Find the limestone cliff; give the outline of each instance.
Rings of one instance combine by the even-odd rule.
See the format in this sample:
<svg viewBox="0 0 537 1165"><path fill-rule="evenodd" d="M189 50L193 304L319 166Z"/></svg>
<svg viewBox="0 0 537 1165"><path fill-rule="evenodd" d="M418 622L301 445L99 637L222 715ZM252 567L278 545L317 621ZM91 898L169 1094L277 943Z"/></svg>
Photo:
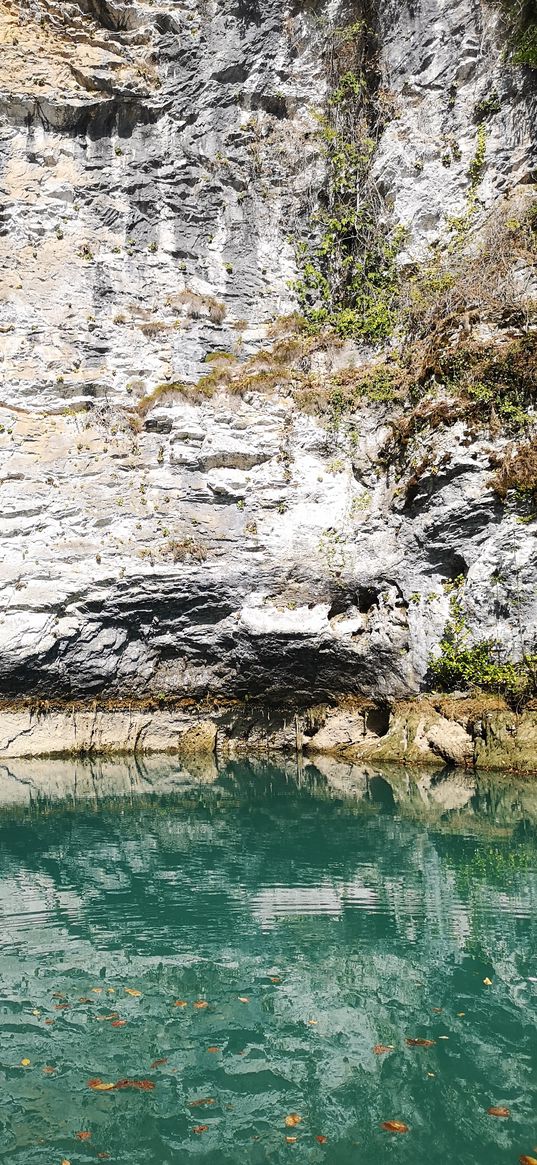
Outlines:
<svg viewBox="0 0 537 1165"><path fill-rule="evenodd" d="M477 0L294 4L285 0L136 0L0 1L1 349L0 447L2 457L0 691L83 697L96 694L255 697L290 706L355 694L405 698L430 685L430 665L455 607L471 643L492 642L499 658L516 661L536 651L537 619L534 482L534 277L535 71L510 58L502 6ZM334 160L326 117L339 86L354 93L368 159L349 201L352 224L374 221L377 249L395 233L390 323L375 333L311 326L312 287L300 290L304 254L319 244L319 209L331 205L326 175ZM334 48L360 40L361 71L334 69ZM516 459L519 450L530 477L521 480Z"/></svg>

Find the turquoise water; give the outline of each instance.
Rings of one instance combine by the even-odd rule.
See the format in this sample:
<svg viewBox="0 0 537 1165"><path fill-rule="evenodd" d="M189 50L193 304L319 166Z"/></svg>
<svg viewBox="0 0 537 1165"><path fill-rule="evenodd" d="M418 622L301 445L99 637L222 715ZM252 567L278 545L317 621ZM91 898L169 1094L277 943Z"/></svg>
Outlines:
<svg viewBox="0 0 537 1165"><path fill-rule="evenodd" d="M169 761L145 770L43 764L44 794L39 798L40 761L3 781L0 817L0 1145L5 1165L57 1165L102 1160L133 1165L174 1165L186 1161L235 1165L295 1161L334 1165L388 1162L508 1165L524 1154L537 1156L537 846L537 786L441 774L418 782L402 770L282 769L269 765L233 765L219 772L185 775ZM401 1121L407 1132L384 1131L385 1121ZM487 1114L490 1106L508 1108L507 1118ZM407 1045L415 1039L435 1041L428 1047Z"/></svg>

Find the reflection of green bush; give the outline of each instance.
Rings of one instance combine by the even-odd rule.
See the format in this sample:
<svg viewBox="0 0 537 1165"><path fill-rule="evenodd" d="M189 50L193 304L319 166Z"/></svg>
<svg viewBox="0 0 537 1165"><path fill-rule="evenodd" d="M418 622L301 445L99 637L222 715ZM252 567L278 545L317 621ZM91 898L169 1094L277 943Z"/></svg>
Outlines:
<svg viewBox="0 0 537 1165"><path fill-rule="evenodd" d="M456 869L456 880L459 891L466 895L476 883L486 883L497 888L504 889L516 883L516 875L534 867L535 863L535 851L528 846L510 844L482 846L476 850L469 860L460 863Z"/></svg>

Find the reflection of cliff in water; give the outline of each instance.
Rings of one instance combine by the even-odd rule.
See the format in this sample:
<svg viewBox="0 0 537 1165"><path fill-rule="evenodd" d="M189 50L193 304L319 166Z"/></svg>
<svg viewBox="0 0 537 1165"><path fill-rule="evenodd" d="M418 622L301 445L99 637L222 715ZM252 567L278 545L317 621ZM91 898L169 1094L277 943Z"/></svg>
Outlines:
<svg viewBox="0 0 537 1165"><path fill-rule="evenodd" d="M516 826L537 824L537 782L507 775L442 768L435 770L388 765L356 765L323 755L301 764L282 757L280 763L256 760L216 764L214 757L198 757L185 763L172 756L112 757L35 760L21 759L0 765L0 811L44 811L60 804L96 808L118 797L139 805L148 800L172 798L232 805L234 801L262 802L276 796L297 795L306 800L325 800L344 805L347 812L366 813L397 813L455 832L488 832L493 836L509 835Z"/></svg>

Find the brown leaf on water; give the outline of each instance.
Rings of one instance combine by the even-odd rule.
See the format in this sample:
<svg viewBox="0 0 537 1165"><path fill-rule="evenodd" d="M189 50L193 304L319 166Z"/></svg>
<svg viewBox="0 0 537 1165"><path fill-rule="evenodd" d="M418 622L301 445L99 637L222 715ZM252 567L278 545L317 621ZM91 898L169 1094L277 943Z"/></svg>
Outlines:
<svg viewBox="0 0 537 1165"><path fill-rule="evenodd" d="M197 1107L213 1105L215 1102L212 1097L203 1097L189 1102L189 1107Z"/></svg>
<svg viewBox="0 0 537 1165"><path fill-rule="evenodd" d="M106 1152L101 1152L97 1154L97 1158L100 1159L110 1159L110 1154Z"/></svg>
<svg viewBox="0 0 537 1165"><path fill-rule="evenodd" d="M488 1115L501 1118L506 1118L510 1117L510 1108L503 1106L492 1106L487 1109Z"/></svg>
<svg viewBox="0 0 537 1165"><path fill-rule="evenodd" d="M396 1049L392 1045L388 1045L378 1044L373 1047L373 1051L376 1055L380 1055L388 1053Z"/></svg>
<svg viewBox="0 0 537 1165"><path fill-rule="evenodd" d="M198 1001L194 1001L193 1006L198 1009L204 1009L208 1007L208 1005L207 1001L203 1000L196 1000Z"/></svg>
<svg viewBox="0 0 537 1165"><path fill-rule="evenodd" d="M51 997L56 999L65 1001L67 998L63 993L55 992L53 992Z"/></svg>
<svg viewBox="0 0 537 1165"><path fill-rule="evenodd" d="M45 1022L46 1025L53 1025L55 1022L56 1021L52 1018L46 1018L44 1022Z"/></svg>
<svg viewBox="0 0 537 1165"><path fill-rule="evenodd" d="M125 993L132 997L136 998L141 997L142 993L142 992L136 989L130 988L124 988Z"/></svg>
<svg viewBox="0 0 537 1165"><path fill-rule="evenodd" d="M67 1009L71 1006L67 1003L59 1003L54 1005L54 1010L62 1010Z"/></svg>
<svg viewBox="0 0 537 1165"><path fill-rule="evenodd" d="M101 1021L109 1021L117 1019L118 1015L117 1011L107 1014L102 1014L95 1016L96 1020Z"/></svg>
<svg viewBox="0 0 537 1165"><path fill-rule="evenodd" d="M483 980L483 984L488 986L492 985L492 981L490 978L486 977Z"/></svg>
<svg viewBox="0 0 537 1165"><path fill-rule="evenodd" d="M443 1009L438 1007L433 1007L432 1010L433 1013L437 1014L441 1014L443 1011Z"/></svg>
<svg viewBox="0 0 537 1165"><path fill-rule="evenodd" d="M318 1025L318 1021L315 1019L310 1019L307 1021L309 1026L316 1026Z"/></svg>
<svg viewBox="0 0 537 1165"><path fill-rule="evenodd" d="M250 1002L250 1001L249 997L241 996L238 997L238 998L241 1003L245 1003L246 1004Z"/></svg>
<svg viewBox="0 0 537 1165"><path fill-rule="evenodd" d="M407 1038L406 1041L407 1046L412 1047L418 1047L429 1048L435 1045L436 1041L434 1040L423 1038Z"/></svg>
<svg viewBox="0 0 537 1165"><path fill-rule="evenodd" d="M465 1012L463 1011L461 1011L457 1013L458 1018L459 1017L463 1017L465 1016Z"/></svg>
<svg viewBox="0 0 537 1165"><path fill-rule="evenodd" d="M50 1075L54 1073L56 1069L52 1066L48 1065L44 1065L42 1070L44 1074Z"/></svg>
<svg viewBox="0 0 537 1165"><path fill-rule="evenodd" d="M206 1050L210 1053L216 1053L220 1052L221 1049L217 1046L209 1046Z"/></svg>
<svg viewBox="0 0 537 1165"><path fill-rule="evenodd" d="M296 1143L298 1138L294 1136L287 1136L286 1135L285 1140L287 1144L292 1144Z"/></svg>
<svg viewBox="0 0 537 1165"><path fill-rule="evenodd" d="M116 1019L111 1022L111 1027L117 1028L125 1026L127 1022L125 1019Z"/></svg>
<svg viewBox="0 0 537 1165"><path fill-rule="evenodd" d="M93 1002L95 1002L88 997L79 997L78 1002L82 1004L89 1004Z"/></svg>
<svg viewBox="0 0 537 1165"><path fill-rule="evenodd" d="M209 1127L208 1125L201 1124L199 1125L194 1127L192 1131L196 1134L201 1134L205 1132L206 1131L208 1131Z"/></svg>
<svg viewBox="0 0 537 1165"><path fill-rule="evenodd" d="M398 1133L406 1133L409 1131L409 1127L403 1122L396 1120L382 1121L381 1128L386 1131Z"/></svg>
<svg viewBox="0 0 537 1165"><path fill-rule="evenodd" d="M102 993L103 988L99 986L100 987L93 987L91 990L93 993L98 994Z"/></svg>
<svg viewBox="0 0 537 1165"><path fill-rule="evenodd" d="M187 1006L187 1001L181 1000L176 1000L174 1006L183 1008Z"/></svg>
<svg viewBox="0 0 537 1165"><path fill-rule="evenodd" d="M537 1165L537 1158L527 1155L521 1155L519 1158L520 1165Z"/></svg>
<svg viewBox="0 0 537 1165"><path fill-rule="evenodd" d="M318 1134L320 1135L316 1135L315 1139L319 1144L323 1144L327 1143L328 1138L326 1136L322 1135Z"/></svg>
<svg viewBox="0 0 537 1165"><path fill-rule="evenodd" d="M284 1117L284 1122L287 1127L294 1127L301 1123L302 1118L299 1114L295 1113L291 1113Z"/></svg>
<svg viewBox="0 0 537 1165"><path fill-rule="evenodd" d="M278 976L270 976L270 981L275 984L278 984L282 982L281 978Z"/></svg>
<svg viewBox="0 0 537 1165"><path fill-rule="evenodd" d="M79 1131L75 1133L75 1137L81 1141L87 1141L91 1139L92 1135L91 1131Z"/></svg>
<svg viewBox="0 0 537 1165"><path fill-rule="evenodd" d="M114 1083L104 1082L98 1078L92 1078L87 1082L90 1089L97 1091L109 1091L114 1089L115 1087Z"/></svg>
<svg viewBox="0 0 537 1165"><path fill-rule="evenodd" d="M33 1009L32 1011L32 1015L36 1017L40 1017L41 1015L41 1011L38 1009Z"/></svg>
<svg viewBox="0 0 537 1165"><path fill-rule="evenodd" d="M168 1058L160 1058L155 1060L154 1060L150 1066L151 1070L156 1068L168 1064Z"/></svg>

